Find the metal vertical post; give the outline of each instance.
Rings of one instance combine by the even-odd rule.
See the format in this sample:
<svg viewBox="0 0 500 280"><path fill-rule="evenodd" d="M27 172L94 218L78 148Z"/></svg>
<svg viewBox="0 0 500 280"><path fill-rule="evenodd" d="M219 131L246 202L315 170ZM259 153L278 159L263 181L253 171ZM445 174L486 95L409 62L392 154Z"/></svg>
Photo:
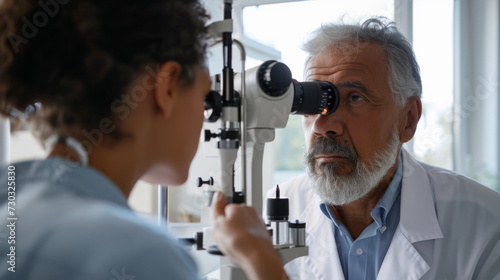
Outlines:
<svg viewBox="0 0 500 280"><path fill-rule="evenodd" d="M10 123L8 118L3 118L5 117L0 116L0 165L5 165L9 163L10 161Z"/></svg>
<svg viewBox="0 0 500 280"><path fill-rule="evenodd" d="M167 224L168 216L168 193L167 186L162 185L158 185L158 222L160 226L166 225Z"/></svg>
<svg viewBox="0 0 500 280"><path fill-rule="evenodd" d="M398 29L406 38L411 45L413 45L413 0L394 0L394 21L396 22ZM409 142L405 143L406 150L413 154L414 139L411 139Z"/></svg>

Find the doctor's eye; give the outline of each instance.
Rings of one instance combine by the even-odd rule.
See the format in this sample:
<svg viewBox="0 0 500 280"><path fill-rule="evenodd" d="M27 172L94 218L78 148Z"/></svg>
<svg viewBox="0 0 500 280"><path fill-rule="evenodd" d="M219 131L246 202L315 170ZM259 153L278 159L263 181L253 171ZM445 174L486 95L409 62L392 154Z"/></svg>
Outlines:
<svg viewBox="0 0 500 280"><path fill-rule="evenodd" d="M362 101L365 99L362 96L358 95L352 95L349 98L351 99L349 100L355 102Z"/></svg>

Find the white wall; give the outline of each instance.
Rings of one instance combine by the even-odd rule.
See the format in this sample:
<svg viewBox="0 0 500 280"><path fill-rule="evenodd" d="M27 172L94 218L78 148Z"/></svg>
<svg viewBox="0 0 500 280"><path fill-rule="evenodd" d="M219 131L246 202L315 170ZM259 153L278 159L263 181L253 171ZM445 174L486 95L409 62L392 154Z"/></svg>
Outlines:
<svg viewBox="0 0 500 280"><path fill-rule="evenodd" d="M41 145L39 141L32 135L31 131L23 130L25 131L18 131L11 133L10 138L10 148L11 158L10 162L15 162L35 159L39 159L44 158L46 154Z"/></svg>

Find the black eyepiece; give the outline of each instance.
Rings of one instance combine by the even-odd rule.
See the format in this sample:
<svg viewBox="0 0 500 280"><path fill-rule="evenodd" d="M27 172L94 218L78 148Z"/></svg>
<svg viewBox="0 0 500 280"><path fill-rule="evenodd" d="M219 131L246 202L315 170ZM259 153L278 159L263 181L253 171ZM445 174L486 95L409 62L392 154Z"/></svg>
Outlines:
<svg viewBox="0 0 500 280"><path fill-rule="evenodd" d="M279 97L285 94L292 83L294 90L294 97L291 114L310 115L319 114L324 115L328 115L334 112L337 108L339 104L339 92L335 85L331 83L323 81L299 82L293 80L290 69L284 64L273 60L270 60L263 63L260 67L258 73L258 80L260 88L268 95L274 97Z"/></svg>
<svg viewBox="0 0 500 280"><path fill-rule="evenodd" d="M294 88L294 99L291 112L292 114L307 115L321 114L322 115L328 115L334 112L338 108L339 102L339 93L337 87L331 83L324 81L298 82L294 80L293 82Z"/></svg>

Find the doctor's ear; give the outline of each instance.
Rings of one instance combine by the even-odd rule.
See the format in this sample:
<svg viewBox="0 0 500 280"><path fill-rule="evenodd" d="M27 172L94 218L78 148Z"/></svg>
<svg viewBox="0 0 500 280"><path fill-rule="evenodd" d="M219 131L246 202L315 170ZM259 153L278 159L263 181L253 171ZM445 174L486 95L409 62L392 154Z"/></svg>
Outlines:
<svg viewBox="0 0 500 280"><path fill-rule="evenodd" d="M421 101L419 97L410 97L406 103L403 109L403 115L401 121L399 130L400 136L400 142L405 143L412 139L416 131L419 119L420 119L422 111L422 106Z"/></svg>
<svg viewBox="0 0 500 280"><path fill-rule="evenodd" d="M172 113L176 100L178 92L179 86L182 82L181 79L182 69L181 65L177 62L173 61L168 61L163 63L156 74L155 81L156 79L156 85L153 91L153 98L157 109L159 113L165 117L169 117Z"/></svg>

